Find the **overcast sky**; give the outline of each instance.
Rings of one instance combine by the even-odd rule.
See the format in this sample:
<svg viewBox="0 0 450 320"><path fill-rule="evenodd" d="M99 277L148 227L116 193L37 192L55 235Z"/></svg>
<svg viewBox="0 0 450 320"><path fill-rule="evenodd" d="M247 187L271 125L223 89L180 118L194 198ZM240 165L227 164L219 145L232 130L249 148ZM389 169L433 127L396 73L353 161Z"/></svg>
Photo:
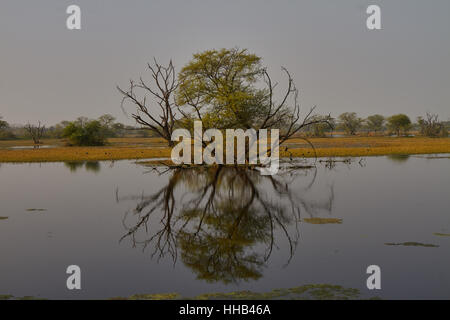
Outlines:
<svg viewBox="0 0 450 320"><path fill-rule="evenodd" d="M125 117L120 108L120 96L114 87L118 84L126 86L128 80L145 73L146 62L155 57L165 63L172 57L178 70L189 60L193 53L212 48L235 47L247 48L261 57L275 79L282 80L281 65L289 69L301 91L301 100L304 108L317 104L319 113L331 113L334 117L345 111L354 111L364 117L376 113L387 115L404 112L414 118L428 111L438 113L444 121L450 117L450 0L425 0L344 0L252 1L246 0L224 1L198 0L194 1L82 0L77 1L53 0L0 0L0 113L10 124L43 121L48 124L54 124L62 120L72 120L81 115L94 118L109 112L128 125L134 122ZM369 31L366 27L366 9L369 4L379 4L382 10L382 31ZM66 7L71 4L80 5L82 12L82 31L70 31L66 29Z"/></svg>

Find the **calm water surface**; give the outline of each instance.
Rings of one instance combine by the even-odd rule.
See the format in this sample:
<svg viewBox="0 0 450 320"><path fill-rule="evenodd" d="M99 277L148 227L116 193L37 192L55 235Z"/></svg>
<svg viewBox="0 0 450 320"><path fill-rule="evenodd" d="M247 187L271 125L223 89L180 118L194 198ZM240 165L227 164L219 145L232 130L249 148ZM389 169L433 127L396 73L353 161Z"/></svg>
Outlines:
<svg viewBox="0 0 450 320"><path fill-rule="evenodd" d="M165 293L176 292L188 298L202 293L247 290L261 292L310 284L331 284L358 289L363 297L377 296L385 299L450 298L450 237L436 234L450 234L450 159L445 157L430 159L426 156L408 157L370 157L361 162L328 164L318 163L317 168L284 170L277 177L263 177L256 172L230 168L190 170L154 170L131 161L72 163L18 164L0 164L0 294L49 298L106 298L144 293ZM73 264L80 265L82 272L82 291L66 290L66 267ZM380 265L382 273L382 291L369 291L366 286L366 267L373 264ZM392 245L386 243L402 244L406 242L435 245L433 247Z"/></svg>

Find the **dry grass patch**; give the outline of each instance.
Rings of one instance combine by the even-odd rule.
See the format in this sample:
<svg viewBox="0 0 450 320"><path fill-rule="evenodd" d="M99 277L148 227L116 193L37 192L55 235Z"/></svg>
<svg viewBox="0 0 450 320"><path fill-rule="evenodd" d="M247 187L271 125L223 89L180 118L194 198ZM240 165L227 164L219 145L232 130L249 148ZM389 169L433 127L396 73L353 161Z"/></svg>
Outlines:
<svg viewBox="0 0 450 320"><path fill-rule="evenodd" d="M20 149L16 150L6 149L14 146L33 146L32 141L22 140L0 141L0 162L41 162L64 161L86 161L136 159L167 158L171 156L171 150L165 141L159 138L116 138L108 140L109 145L102 147L64 147L64 140L43 140L44 145L52 145L58 147L46 149ZM354 157L388 155L431 154L450 153L450 138L434 138L416 137L404 138L382 137L344 137L340 138L315 138L309 139L315 147L316 154L304 140L297 138L288 140L280 149L280 157L315 157Z"/></svg>

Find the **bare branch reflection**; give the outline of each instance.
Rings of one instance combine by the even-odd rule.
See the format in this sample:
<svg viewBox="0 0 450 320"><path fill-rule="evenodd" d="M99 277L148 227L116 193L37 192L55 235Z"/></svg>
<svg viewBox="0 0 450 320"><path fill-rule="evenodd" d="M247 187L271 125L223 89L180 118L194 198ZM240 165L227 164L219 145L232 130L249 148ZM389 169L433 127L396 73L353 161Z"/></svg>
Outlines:
<svg viewBox="0 0 450 320"><path fill-rule="evenodd" d="M312 187L317 175L317 167L306 167L301 170L297 169L284 170L282 175L274 176L262 176L256 171L240 167L216 166L212 167L182 168L166 171L160 174L169 176L168 183L155 194L120 197L117 190L117 201L133 201L138 202L133 210L127 212L122 220L127 232L120 240L130 239L134 247L151 248L152 257L162 258L169 255L175 264L179 255L183 263L194 271L198 278L211 282L221 281L227 283L243 280L256 280L262 276L262 270L272 254L274 249L283 247L279 243L289 248L286 265L292 259L300 238L299 222L303 213L313 217L319 211L331 211L334 193L332 184L325 200L314 200L307 196L305 191ZM297 181L306 177L312 179L303 187L290 188Z"/></svg>

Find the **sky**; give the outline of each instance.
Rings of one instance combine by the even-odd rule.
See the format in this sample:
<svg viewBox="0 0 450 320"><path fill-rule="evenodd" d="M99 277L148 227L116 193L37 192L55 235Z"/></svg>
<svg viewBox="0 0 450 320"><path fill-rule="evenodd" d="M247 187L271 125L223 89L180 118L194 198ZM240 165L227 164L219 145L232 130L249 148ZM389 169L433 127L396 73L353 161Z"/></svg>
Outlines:
<svg viewBox="0 0 450 320"><path fill-rule="evenodd" d="M178 71L191 59L193 53L205 50L236 47L245 48L261 57L273 78L280 82L280 89L284 85L281 67L286 67L294 78L300 93L300 101L305 111L316 104L318 113L336 116L343 112L357 112L362 118L372 114L390 115L405 112L413 119L428 112L437 113L442 120L450 119L450 1L446 0L370 0L289 0L274 1L252 0L167 0L163 1L143 0L39 0L0 0L0 115L11 124L41 121L49 125L83 116L94 118L106 113L113 114L120 121L131 125L135 122L123 113L120 107L121 97L115 85L127 86L129 79L147 75L145 64L155 58L164 63L172 59ZM382 30L368 30L366 26L366 9L371 3L381 6ZM81 7L82 30L67 30L66 25L66 8L73 3Z"/></svg>

